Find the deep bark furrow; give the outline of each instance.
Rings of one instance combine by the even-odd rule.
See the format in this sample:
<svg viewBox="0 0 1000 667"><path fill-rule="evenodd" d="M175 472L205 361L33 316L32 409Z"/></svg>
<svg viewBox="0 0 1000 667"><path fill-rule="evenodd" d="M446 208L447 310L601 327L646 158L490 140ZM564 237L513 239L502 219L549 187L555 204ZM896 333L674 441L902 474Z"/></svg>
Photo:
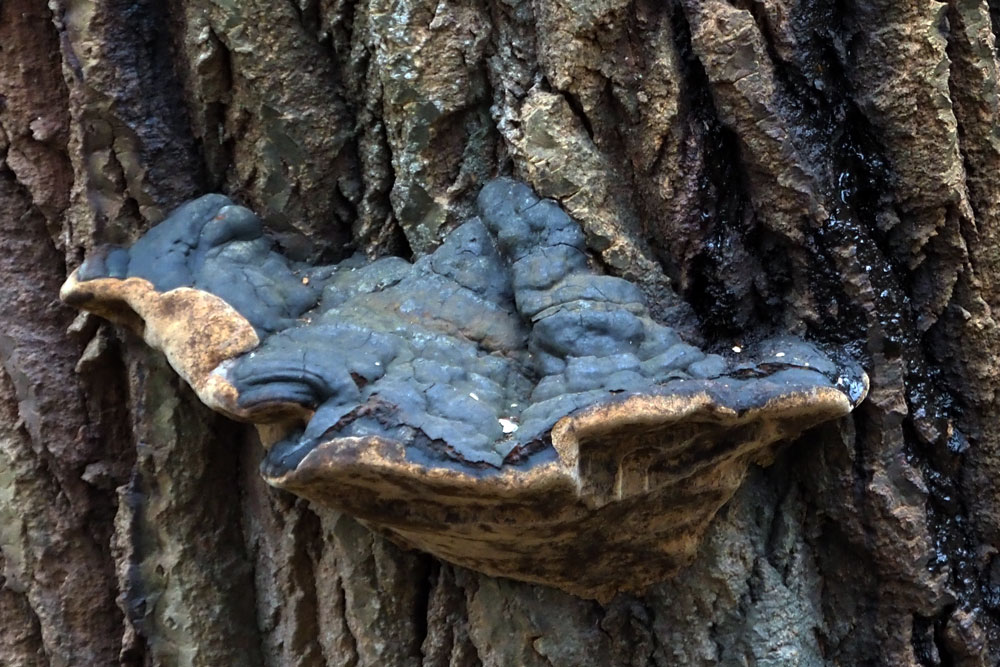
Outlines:
<svg viewBox="0 0 1000 667"><path fill-rule="evenodd" d="M30 539L31 529L23 525L14 514L11 506L24 498L22 481L32 472L27 448L28 434L21 428L15 428L18 421L18 403L13 384L5 374L0 374L0 462L5 472L0 478L0 495L5 498L5 506L0 508L0 545L4 546L0 558L0 654L7 663L21 667L47 666L54 662L47 652L41 633L42 626L53 623L47 612L45 601L31 595L32 584L30 568L35 564L27 562L30 552L24 543ZM41 618L32 606L32 596L42 609Z"/></svg>
<svg viewBox="0 0 1000 667"><path fill-rule="evenodd" d="M129 404L138 457L131 478L120 492L123 498L116 521L115 539L120 555L116 562L128 619L155 664L237 664L255 667L262 664L260 641L254 617L255 598L250 569L242 543L238 496L239 457L235 447L239 429L224 434L217 429L216 418L195 402L189 389L177 380L162 357L151 357L137 345L124 355L129 364Z"/></svg>
<svg viewBox="0 0 1000 667"><path fill-rule="evenodd" d="M50 12L37 2L6 2L0 9L0 83L0 136L7 139L0 142L4 162L30 194L34 205L45 215L50 231L57 232L61 215L67 204L72 177L69 161L65 153L68 130L67 90L63 84L60 66L58 35L52 25Z"/></svg>
<svg viewBox="0 0 1000 667"><path fill-rule="evenodd" d="M62 307L51 308L51 295L57 291L58 275L63 269L62 260L48 237L43 216L31 206L27 191L17 186L10 171L0 168L0 205L6 213L0 219L0 267L6 279L0 283L0 298L6 306L0 311L0 366L13 385L18 405L17 419L2 419L5 426L7 492L13 501L5 506L13 539L9 547L23 554L10 574L17 577L42 625L43 640L52 665L71 664L76 655L98 662L112 660L117 652L116 630L120 622L115 604L107 541L108 525L91 526L91 517L109 518L110 495L89 485L81 477L115 450L111 446L104 451L87 411L84 388L77 384L74 369L80 348L64 338L73 314ZM57 574L65 567L67 575Z"/></svg>
<svg viewBox="0 0 1000 667"><path fill-rule="evenodd" d="M0 576L0 620L4 620L0 627L0 653L9 667L46 667L50 662L45 656L40 630L41 623L31 608L26 596L22 593L13 590L12 583ZM7 568L4 559L0 553L0 572Z"/></svg>
<svg viewBox="0 0 1000 667"><path fill-rule="evenodd" d="M692 49L690 28L683 8L677 4L671 11L671 31L678 57L678 72L681 82L678 107L682 113L683 153L650 174L655 181L663 175L685 174L683 184L667 194L678 201L666 216L655 210L646 210L652 243L667 266L675 287L697 313L701 321L701 333L709 340L738 339L739 333L762 325L762 302L775 287L772 281L783 272L780 268L765 274L760 270L752 251L752 231L756 225L734 135L722 125L714 104L710 85L704 69ZM736 279L732 267L737 264L753 267Z"/></svg>

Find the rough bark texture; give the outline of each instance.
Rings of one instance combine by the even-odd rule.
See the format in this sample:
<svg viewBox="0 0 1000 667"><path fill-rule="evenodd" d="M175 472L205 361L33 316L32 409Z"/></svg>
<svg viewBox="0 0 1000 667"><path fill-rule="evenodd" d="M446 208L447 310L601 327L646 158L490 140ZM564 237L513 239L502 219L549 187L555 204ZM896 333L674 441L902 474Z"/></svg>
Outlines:
<svg viewBox="0 0 1000 667"><path fill-rule="evenodd" d="M0 662L6 665L712 665L993 665L1000 661L1000 331L991 309L1000 307L1000 108L996 44L1000 3L975 0L900 2L893 0L546 0L356 0L139 0L1 0L0 25ZM261 213L288 253L331 261L350 253L423 255L468 214L479 185L494 173L513 173L572 212L607 271L640 282L657 316L710 347L729 348L781 330L852 347L872 378L871 396L848 421L814 431L786 448L770 468L757 469L716 519L694 565L641 598L622 595L605 606L545 588L490 578L396 548L344 516L314 512L305 502L267 488L256 474L261 449L245 428L210 415L158 357L94 317L77 317L56 301L57 288L91 245L132 240L185 198L220 190Z"/></svg>

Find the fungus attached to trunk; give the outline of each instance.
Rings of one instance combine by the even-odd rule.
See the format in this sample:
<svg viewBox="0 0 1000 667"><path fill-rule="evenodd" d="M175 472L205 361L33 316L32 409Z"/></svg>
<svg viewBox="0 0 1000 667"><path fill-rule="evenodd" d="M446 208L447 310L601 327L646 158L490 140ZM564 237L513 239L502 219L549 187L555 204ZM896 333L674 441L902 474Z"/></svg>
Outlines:
<svg viewBox="0 0 1000 667"><path fill-rule="evenodd" d="M61 292L64 300L130 327L163 353L206 404L232 417L257 423L268 450L261 471L269 483L351 514L397 541L487 573L555 586L582 596L606 598L621 590L640 590L689 563L710 520L738 488L751 462L768 462L772 445L816 424L848 414L865 395L867 379L858 367L789 336L771 340L735 364L683 342L672 328L653 320L636 285L593 270L580 228L558 205L514 181L499 178L484 187L478 201L480 214L451 232L436 251L411 264L397 257L365 262L358 257L326 268L298 264L275 252L254 214L217 194L186 203L129 249L113 248L94 253L69 279Z"/></svg>

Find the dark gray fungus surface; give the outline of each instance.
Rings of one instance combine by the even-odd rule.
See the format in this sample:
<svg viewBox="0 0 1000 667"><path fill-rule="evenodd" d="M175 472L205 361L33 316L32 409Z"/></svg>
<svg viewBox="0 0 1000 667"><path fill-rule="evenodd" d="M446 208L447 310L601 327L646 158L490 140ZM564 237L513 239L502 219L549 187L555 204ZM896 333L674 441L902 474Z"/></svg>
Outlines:
<svg viewBox="0 0 1000 667"><path fill-rule="evenodd" d="M863 395L861 370L849 362L834 361L814 346L794 338L773 339L760 347L756 356L733 363L686 343L669 327L652 320L639 288L625 280L596 273L591 267L580 227L555 202L538 198L528 186L505 178L486 184L478 198L479 215L452 231L436 251L412 263L394 257L367 263L356 257L331 267L300 266L274 251L255 214L220 195L208 195L181 206L129 249L111 248L86 260L78 279L139 276L150 280L159 292L186 285L210 292L227 301L253 325L262 341L258 349L228 362L223 372L237 389L242 408L294 402L316 410L302 432L272 448L263 467L272 476L293 468L317 443L341 436L382 436L408 444L407 457L428 465L489 470L552 458L546 436L559 419L584 408L642 394L690 394L717 389L727 397L749 396L746 407L754 407L755 383L768 383L767 396L780 394L781 385L837 387L850 397Z"/></svg>

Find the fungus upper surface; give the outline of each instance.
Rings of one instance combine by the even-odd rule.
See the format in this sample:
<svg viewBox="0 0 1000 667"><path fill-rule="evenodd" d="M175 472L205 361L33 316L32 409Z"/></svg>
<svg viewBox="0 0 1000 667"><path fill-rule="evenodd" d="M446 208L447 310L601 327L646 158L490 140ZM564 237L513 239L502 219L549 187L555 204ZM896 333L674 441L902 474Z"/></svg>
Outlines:
<svg viewBox="0 0 1000 667"><path fill-rule="evenodd" d="M500 178L484 186L478 198L479 215L451 232L436 251L412 263L392 257L368 263L357 257L327 268L298 265L274 251L255 214L220 195L208 195L183 205L129 249L105 249L88 258L62 290L67 301L127 323L132 312L143 320L146 339L162 350L208 404L228 414L261 423L281 420L292 425L269 450L261 470L269 481L350 512L406 542L485 571L550 583L581 594L602 595L601 584L518 565L517 535L498 527L517 520L503 515L519 507L524 525L545 524L548 544L566 558L581 540L626 519L601 516L601 509L647 497L653 506L691 504L674 537L698 533L736 488L746 468L771 443L848 412L865 396L867 379L858 367L793 337L776 338L734 362L684 343L672 328L653 320L637 286L593 269L580 228L554 201L539 199L527 185ZM641 554L638 578L647 583L693 553L696 536L670 549L634 536L622 550ZM162 300L177 294L208 304L195 313L191 308L163 309ZM708 500L692 501L707 488L717 493ZM208 310L216 325L198 328ZM546 514L561 517L557 532ZM630 516L647 515L633 506Z"/></svg>

